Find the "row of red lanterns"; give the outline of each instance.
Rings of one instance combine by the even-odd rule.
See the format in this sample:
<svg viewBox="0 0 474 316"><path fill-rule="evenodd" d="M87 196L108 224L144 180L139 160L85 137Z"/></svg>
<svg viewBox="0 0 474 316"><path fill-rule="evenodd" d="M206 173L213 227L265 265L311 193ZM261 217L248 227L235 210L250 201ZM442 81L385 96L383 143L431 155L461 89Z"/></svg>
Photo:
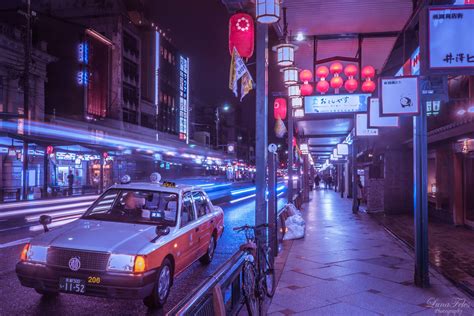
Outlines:
<svg viewBox="0 0 474 316"><path fill-rule="evenodd" d="M319 79L316 85L316 90L322 94L328 92L330 87L334 89L338 93L340 88L344 87L348 92L352 93L356 91L359 85L358 81L354 78L358 72L358 67L352 64L347 65L344 69L343 64L337 62L330 65L330 67L322 66L318 67L316 71L316 75ZM361 77L365 80L361 88L363 92L370 93L374 92L376 87L375 82L372 80L375 75L375 69L371 66L366 66L362 68ZM310 70L302 70L299 75L300 79L303 83L300 87L301 95L306 96L313 94L313 87L309 82L312 80L313 76ZM343 71L348 78L345 82L340 75ZM333 76L329 82L325 80L331 72Z"/></svg>

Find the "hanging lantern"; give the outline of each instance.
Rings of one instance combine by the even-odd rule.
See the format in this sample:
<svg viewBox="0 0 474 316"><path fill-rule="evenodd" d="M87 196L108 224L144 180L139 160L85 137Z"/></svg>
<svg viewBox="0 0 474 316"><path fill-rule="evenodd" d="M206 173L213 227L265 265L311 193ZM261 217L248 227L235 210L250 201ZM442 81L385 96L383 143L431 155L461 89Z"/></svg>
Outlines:
<svg viewBox="0 0 474 316"><path fill-rule="evenodd" d="M298 81L298 68L294 67L286 67L281 70L283 73L284 80L283 81L286 86L292 85L297 83Z"/></svg>
<svg viewBox="0 0 474 316"><path fill-rule="evenodd" d="M342 72L343 68L343 65L341 63L337 62L336 63L332 63L330 66L330 70L331 74L338 75Z"/></svg>
<svg viewBox="0 0 474 316"><path fill-rule="evenodd" d="M282 98L276 98L274 102L274 118L276 119L280 119L284 120L286 118L287 112L287 103L286 99Z"/></svg>
<svg viewBox="0 0 474 316"><path fill-rule="evenodd" d="M47 155L51 155L54 151L54 147L50 145L46 147L46 153Z"/></svg>
<svg viewBox="0 0 474 316"><path fill-rule="evenodd" d="M329 89L329 83L327 81L323 80L320 81L319 80L316 86L317 91L321 93L321 94L325 94Z"/></svg>
<svg viewBox="0 0 474 316"><path fill-rule="evenodd" d="M357 90L358 85L358 81L352 78L347 80L346 81L344 85L345 89L349 92L352 93Z"/></svg>
<svg viewBox="0 0 474 316"><path fill-rule="evenodd" d="M373 78L375 75L375 71L374 67L370 66L366 66L362 68L361 74L363 79L369 78Z"/></svg>
<svg viewBox="0 0 474 316"><path fill-rule="evenodd" d="M324 66L319 66L316 71L316 76L320 78L321 78L321 80L325 79L329 75L329 71L328 67Z"/></svg>
<svg viewBox="0 0 474 316"><path fill-rule="evenodd" d="M306 70L302 70L299 75L300 80L306 84L310 81L311 81L313 76L310 70L304 69Z"/></svg>
<svg viewBox="0 0 474 316"><path fill-rule="evenodd" d="M302 96L308 96L312 94L313 92L313 86L311 84L307 83L301 85L300 91Z"/></svg>
<svg viewBox="0 0 474 316"><path fill-rule="evenodd" d="M330 81L331 87L334 89L338 89L342 87L344 82L342 78L343 77L338 76L334 76Z"/></svg>
<svg viewBox="0 0 474 316"><path fill-rule="evenodd" d="M374 81L373 81L368 78L363 82L362 87L362 91L368 93L372 93L374 92L376 88L376 83L375 85Z"/></svg>
<svg viewBox="0 0 474 316"><path fill-rule="evenodd" d="M277 22L280 18L280 0L256 0L256 16L257 22L264 24L269 24Z"/></svg>
<svg viewBox="0 0 474 316"><path fill-rule="evenodd" d="M285 43L281 44L280 44L273 47L273 50L277 52L277 64L284 67L291 66L294 64L294 52L297 48L298 47L292 44Z"/></svg>
<svg viewBox="0 0 474 316"><path fill-rule="evenodd" d="M292 85L288 87L288 97L291 98L296 98L301 96L300 87L299 85Z"/></svg>
<svg viewBox="0 0 474 316"><path fill-rule="evenodd" d="M249 14L241 13L232 15L229 21L229 51L232 56L234 46L236 49L240 56L244 58L249 58L253 55L254 49L254 23L252 18Z"/></svg>
<svg viewBox="0 0 474 316"><path fill-rule="evenodd" d="M299 98L295 98L291 99L292 107L293 108L301 108L303 105L303 98L301 97L297 97Z"/></svg>
<svg viewBox="0 0 474 316"><path fill-rule="evenodd" d="M358 70L357 66L353 65L354 64L349 64L344 68L344 72L347 77L351 79L352 78L357 75Z"/></svg>
<svg viewBox="0 0 474 316"><path fill-rule="evenodd" d="M277 119L275 125L274 132L275 130L275 135L279 138L283 138L287 131L286 127L282 119Z"/></svg>

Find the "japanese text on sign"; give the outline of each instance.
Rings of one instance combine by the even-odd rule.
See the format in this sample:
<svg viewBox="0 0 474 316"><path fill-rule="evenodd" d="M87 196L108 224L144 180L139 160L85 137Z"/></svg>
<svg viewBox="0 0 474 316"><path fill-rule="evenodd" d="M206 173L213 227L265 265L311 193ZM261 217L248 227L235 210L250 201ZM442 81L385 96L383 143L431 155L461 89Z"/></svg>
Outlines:
<svg viewBox="0 0 474 316"><path fill-rule="evenodd" d="M351 95L338 95L316 96L309 96L305 97L304 101L305 107L305 113L333 113L356 112L361 112L367 110L367 98L371 95L367 94L353 94Z"/></svg>
<svg viewBox="0 0 474 316"><path fill-rule="evenodd" d="M429 62L431 68L444 68L469 67L474 67L474 42L472 39L472 31L474 28L474 7L453 7L448 9L430 8L429 15Z"/></svg>

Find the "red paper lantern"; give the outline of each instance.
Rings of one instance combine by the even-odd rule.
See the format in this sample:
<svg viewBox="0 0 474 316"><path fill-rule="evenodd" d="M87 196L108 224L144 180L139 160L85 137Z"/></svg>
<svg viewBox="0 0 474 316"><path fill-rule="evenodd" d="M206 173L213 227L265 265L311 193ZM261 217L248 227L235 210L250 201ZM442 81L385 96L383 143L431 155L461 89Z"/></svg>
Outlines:
<svg viewBox="0 0 474 316"><path fill-rule="evenodd" d="M305 83L306 83L312 80L312 74L310 70L302 70L299 75L300 80Z"/></svg>
<svg viewBox="0 0 474 316"><path fill-rule="evenodd" d="M49 156L50 155L53 154L54 150L54 147L50 145L48 147L47 145L46 152Z"/></svg>
<svg viewBox="0 0 474 316"><path fill-rule="evenodd" d="M329 71L328 67L324 66L321 66L317 68L316 72L316 76L320 78L325 78L329 75Z"/></svg>
<svg viewBox="0 0 474 316"><path fill-rule="evenodd" d="M341 73L343 69L343 65L341 63L337 62L330 65L330 72L333 74L339 74Z"/></svg>
<svg viewBox="0 0 474 316"><path fill-rule="evenodd" d="M249 58L253 55L254 47L254 24L253 20L251 16L245 13L239 13L232 16L229 21L229 51L232 56L234 46L236 48L240 56L244 58Z"/></svg>
<svg viewBox="0 0 474 316"><path fill-rule="evenodd" d="M287 104L286 99L282 98L276 98L274 102L274 118L276 119L280 119L284 120L286 118L287 112Z"/></svg>
<svg viewBox="0 0 474 316"><path fill-rule="evenodd" d="M373 78L375 75L375 71L374 67L370 66L364 66L361 73L363 79L369 78Z"/></svg>
<svg viewBox="0 0 474 316"><path fill-rule="evenodd" d="M310 84L306 83L302 85L301 84L300 91L302 96L308 96L312 94L313 92L313 86Z"/></svg>
<svg viewBox="0 0 474 316"><path fill-rule="evenodd" d="M344 86L347 91L351 93L352 93L357 90L358 85L358 81L354 79L349 79L345 82Z"/></svg>
<svg viewBox="0 0 474 316"><path fill-rule="evenodd" d="M354 64L350 64L345 67L344 72L347 77L351 78L355 76L357 74L358 70L357 66L353 65Z"/></svg>
<svg viewBox="0 0 474 316"><path fill-rule="evenodd" d="M362 85L362 91L365 92L370 93L374 92L376 88L376 84L372 81L370 80L366 80Z"/></svg>
<svg viewBox="0 0 474 316"><path fill-rule="evenodd" d="M334 76L330 81L331 87L335 89L338 89L342 87L343 85L343 81L342 77L338 76Z"/></svg>
<svg viewBox="0 0 474 316"><path fill-rule="evenodd" d="M316 86L317 91L321 93L322 94L326 93L329 89L329 83L327 81L323 80L320 81L319 80Z"/></svg>

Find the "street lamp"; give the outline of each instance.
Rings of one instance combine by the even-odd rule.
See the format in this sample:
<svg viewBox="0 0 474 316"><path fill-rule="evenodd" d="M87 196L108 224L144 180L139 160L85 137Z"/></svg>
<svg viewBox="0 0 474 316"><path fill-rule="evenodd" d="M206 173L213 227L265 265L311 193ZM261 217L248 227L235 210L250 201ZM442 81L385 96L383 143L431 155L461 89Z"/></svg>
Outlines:
<svg viewBox="0 0 474 316"><path fill-rule="evenodd" d="M280 18L280 0L257 0L256 7L256 18L259 23L266 24L271 24L277 22Z"/></svg>
<svg viewBox="0 0 474 316"><path fill-rule="evenodd" d="M218 149L219 145L219 130L220 112L220 106L217 106L215 110L215 114L216 132L216 146ZM230 105L226 104L222 106L222 110L227 113L230 109Z"/></svg>

